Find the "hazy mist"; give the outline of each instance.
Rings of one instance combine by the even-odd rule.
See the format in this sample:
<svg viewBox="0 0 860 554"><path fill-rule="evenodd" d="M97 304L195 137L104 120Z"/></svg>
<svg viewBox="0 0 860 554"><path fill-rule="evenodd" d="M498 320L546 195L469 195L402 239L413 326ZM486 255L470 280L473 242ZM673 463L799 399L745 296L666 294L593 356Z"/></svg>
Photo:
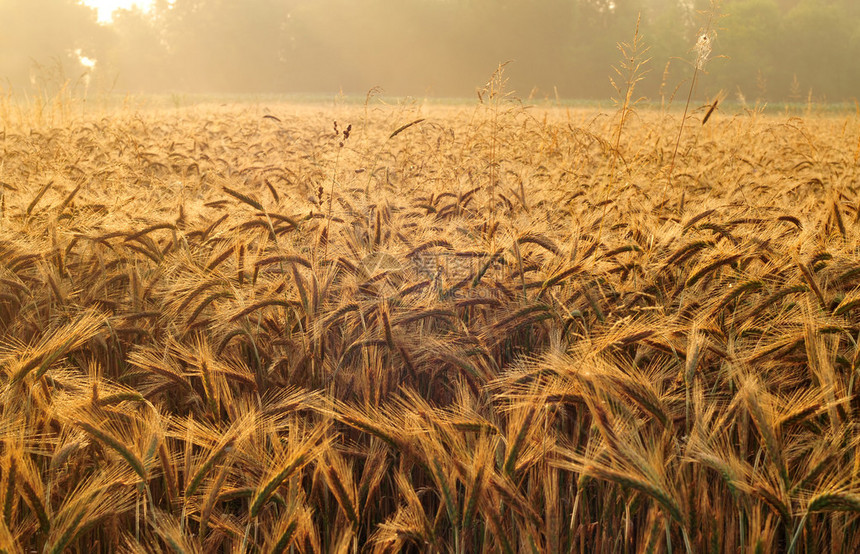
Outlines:
<svg viewBox="0 0 860 554"><path fill-rule="evenodd" d="M472 97L501 62L513 60L506 70L509 88L522 98L608 98L616 94L608 79L622 62L617 43L631 41L639 18L648 72L636 91L655 101L668 100L690 75L696 39L708 24L709 0L189 0L158 0L152 12L116 11L112 24L98 24L95 10L71 0L0 0L0 88L5 94L31 91L50 92L64 86L78 94L157 92L363 94L375 86L392 95ZM714 50L697 85L697 95L708 96L720 90L745 100L848 101L860 92L860 3L856 0L734 0L721 3L711 21Z"/></svg>

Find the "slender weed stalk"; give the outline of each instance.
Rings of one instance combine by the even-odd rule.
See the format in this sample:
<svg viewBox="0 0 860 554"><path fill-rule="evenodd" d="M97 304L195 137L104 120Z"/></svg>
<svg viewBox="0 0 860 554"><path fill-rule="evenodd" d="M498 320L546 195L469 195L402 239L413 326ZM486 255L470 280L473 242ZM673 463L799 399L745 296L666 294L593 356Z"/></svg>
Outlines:
<svg viewBox="0 0 860 554"><path fill-rule="evenodd" d="M629 43L623 42L616 45L622 56L620 67L612 67L621 82L610 76L610 81L618 96L614 101L619 105L618 116L619 120L613 136L609 164L608 182L604 190L604 195L602 200L603 210L600 227L598 231L598 242L601 237L608 204L607 200L613 193L617 184L617 169L619 160L624 161L620 150L624 126L628 119L633 114L635 106L644 98L635 98L635 90L637 83L641 81L647 72L645 67L651 58L646 58L649 48L644 45L644 39L640 32L641 13L637 18L632 41Z"/></svg>
<svg viewBox="0 0 860 554"><path fill-rule="evenodd" d="M695 58L693 65L693 74L687 96L684 109L667 171L666 184L664 188L663 197L665 199L666 190L673 187L673 178L677 155L691 100L700 72L703 72L712 52L712 43L716 34L713 28L713 24L718 16L719 0L710 0L710 7L706 13L707 17L706 24L700 29L694 46Z"/></svg>
<svg viewBox="0 0 860 554"><path fill-rule="evenodd" d="M331 225L333 214L333 203L341 154L346 141L350 138L350 134L353 126L349 124L346 129L339 130L337 121L334 121L334 136L337 143L336 157L333 169L332 168L331 179L326 215L326 225L322 232L320 240L323 244L323 254L320 262L327 260L328 246L331 239Z"/></svg>
<svg viewBox="0 0 860 554"><path fill-rule="evenodd" d="M488 230L493 230L496 216L496 189L500 178L498 153L499 145L499 121L501 104L513 93L505 90L506 85L508 80L505 75L505 69L511 60L499 64L487 83L483 88L478 90L478 98L481 103L488 102L492 115L490 146L488 201Z"/></svg>

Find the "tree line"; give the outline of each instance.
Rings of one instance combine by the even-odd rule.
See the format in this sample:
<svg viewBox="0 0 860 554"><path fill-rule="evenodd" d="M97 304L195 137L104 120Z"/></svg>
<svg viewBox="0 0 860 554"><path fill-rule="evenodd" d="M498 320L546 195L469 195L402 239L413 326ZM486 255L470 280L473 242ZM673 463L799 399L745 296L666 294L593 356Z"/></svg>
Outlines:
<svg viewBox="0 0 860 554"><path fill-rule="evenodd" d="M0 10L0 87L12 91L65 86L117 92L327 93L341 91L358 95L378 86L393 95L470 97L501 62L512 60L506 71L509 88L522 97L606 98L614 93L608 78L623 61L617 43L631 42L636 28L648 52L640 53L647 71L636 92L654 100L668 100L692 72L695 42L705 29L713 39L713 52L696 90L703 97L721 91L753 101L850 101L860 90L860 3L855 0L727 0L714 7L711 0L242 0L157 0L152 10L118 10L111 24L98 24L95 10L72 0L2 0Z"/></svg>

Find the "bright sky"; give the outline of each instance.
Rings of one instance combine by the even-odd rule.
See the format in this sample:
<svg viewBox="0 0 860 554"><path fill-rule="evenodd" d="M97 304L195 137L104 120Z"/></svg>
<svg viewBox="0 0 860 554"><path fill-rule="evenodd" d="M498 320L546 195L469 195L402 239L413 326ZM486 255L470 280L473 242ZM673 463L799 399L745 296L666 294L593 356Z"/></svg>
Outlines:
<svg viewBox="0 0 860 554"><path fill-rule="evenodd" d="M111 14L115 9L122 8L129 8L135 4L147 10L152 5L152 0L83 0L82 3L98 9L98 16L99 22L105 23L111 21Z"/></svg>

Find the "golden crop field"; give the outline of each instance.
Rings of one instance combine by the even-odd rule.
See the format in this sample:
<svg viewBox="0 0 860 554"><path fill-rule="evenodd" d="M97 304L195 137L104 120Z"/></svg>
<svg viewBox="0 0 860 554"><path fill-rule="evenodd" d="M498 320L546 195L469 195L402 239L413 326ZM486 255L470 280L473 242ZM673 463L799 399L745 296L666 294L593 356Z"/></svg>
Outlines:
<svg viewBox="0 0 860 554"><path fill-rule="evenodd" d="M694 111L682 129L680 113L527 107L490 94L468 106L382 105L216 105L182 109L118 109L30 121L7 111L0 144L0 547L4 552L856 552L860 547L860 382L860 117L767 115L758 112Z"/></svg>

